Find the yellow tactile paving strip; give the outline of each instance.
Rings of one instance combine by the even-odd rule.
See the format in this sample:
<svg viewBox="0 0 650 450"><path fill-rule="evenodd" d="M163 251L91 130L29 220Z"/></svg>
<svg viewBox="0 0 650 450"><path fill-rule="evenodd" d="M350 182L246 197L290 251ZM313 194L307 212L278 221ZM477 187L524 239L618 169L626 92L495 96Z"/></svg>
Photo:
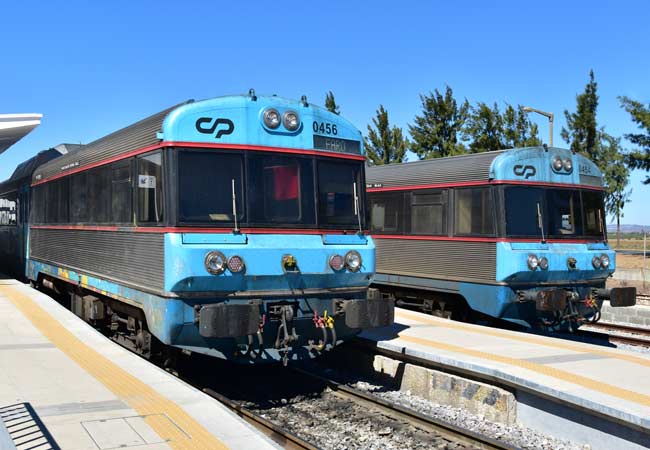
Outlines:
<svg viewBox="0 0 650 450"><path fill-rule="evenodd" d="M214 450L229 448L210 433L179 406L133 376L82 342L26 295L5 285L0 285L0 290L32 323L54 345L136 411L154 431L174 449L185 450ZM172 424L164 416L165 416L178 426Z"/></svg>
<svg viewBox="0 0 650 450"><path fill-rule="evenodd" d="M497 355L491 353L470 349L456 345L443 343L427 339L416 337L401 333L398 338L403 341L410 342L432 348L505 364L521 368L587 388L594 391L644 406L650 407L650 395L646 395L626 389L604 383L600 380L595 380L582 375L578 375L567 371L536 363L524 360ZM426 322L422 318L418 317L411 319L420 322ZM411 316L400 311L398 315ZM446 326L436 322L431 325ZM466 330L468 327L458 327ZM449 325L454 328L453 324Z"/></svg>
<svg viewBox="0 0 650 450"><path fill-rule="evenodd" d="M650 367L650 359L648 359L614 351L604 350L596 346L592 349L584 346L576 345L569 342L558 339L538 337L523 334L515 336L515 335L486 327L474 327L464 325L458 322L454 322L447 319L438 319L423 317L400 310L396 310L396 318L402 317L414 321L434 326L460 330L473 333L480 334L548 347L566 350L582 353L592 354L614 359L618 359L648 367Z"/></svg>

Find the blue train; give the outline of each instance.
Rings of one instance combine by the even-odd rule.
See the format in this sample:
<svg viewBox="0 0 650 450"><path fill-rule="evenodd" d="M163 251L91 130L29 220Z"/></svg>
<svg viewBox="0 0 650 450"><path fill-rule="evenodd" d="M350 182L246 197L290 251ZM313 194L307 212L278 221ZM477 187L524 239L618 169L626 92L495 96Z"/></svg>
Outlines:
<svg viewBox="0 0 650 450"><path fill-rule="evenodd" d="M148 357L160 348L198 352L242 363L295 360L314 356L357 334L362 329L387 325L393 322L393 305L368 287L374 274L375 245L367 234L364 157L361 134L350 122L302 99L298 101L255 95L253 90L248 95L223 97L176 105L86 145L46 151L27 163L28 167L0 186L0 197L20 198L24 207L11 223L0 227L0 236L21 235L21 248L14 247L13 272L47 288L69 295L71 309L87 321L106 325L116 339ZM5 238L0 248L9 248Z"/></svg>
<svg viewBox="0 0 650 450"><path fill-rule="evenodd" d="M586 320L598 321L603 300L609 299L612 306L630 306L636 302L635 288L606 289L605 283L615 270L615 253L607 243L603 195L602 174L592 162L582 156L560 148L535 147L490 152L368 168L367 175L372 234L377 244L377 271L374 283L384 293L394 295L400 305L416 307L438 315L465 317L468 311L529 326L554 329L578 326Z"/></svg>

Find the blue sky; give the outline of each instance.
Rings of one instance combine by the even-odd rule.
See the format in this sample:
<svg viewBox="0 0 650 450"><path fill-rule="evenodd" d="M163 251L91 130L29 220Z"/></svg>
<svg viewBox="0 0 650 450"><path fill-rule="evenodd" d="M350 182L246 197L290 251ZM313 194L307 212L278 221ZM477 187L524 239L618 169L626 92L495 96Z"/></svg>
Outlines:
<svg viewBox="0 0 650 450"><path fill-rule="evenodd" d="M343 115L365 131L379 104L384 104L393 123L405 128L420 111L419 95L450 84L459 99L529 105L556 113L554 144L559 145L564 109L575 109L575 95L583 90L590 69L594 68L600 97L598 120L610 134L619 135L636 130L627 113L620 108L616 97L624 94L648 104L650 100L650 34L648 30L650 3L644 1L482 2L362 1L294 2L136 1L84 2L70 1L4 2L0 16L0 113L39 112L45 114L40 127L0 157L0 180L8 177L17 163L41 150L63 142L86 143L182 100L247 92L251 86L259 93L298 98L305 93L311 101L322 105L326 91L333 90ZM650 187L641 185L644 173L632 174L632 200L625 209L623 224L650 224L650 209L644 206ZM548 134L546 119L536 115L544 140Z"/></svg>

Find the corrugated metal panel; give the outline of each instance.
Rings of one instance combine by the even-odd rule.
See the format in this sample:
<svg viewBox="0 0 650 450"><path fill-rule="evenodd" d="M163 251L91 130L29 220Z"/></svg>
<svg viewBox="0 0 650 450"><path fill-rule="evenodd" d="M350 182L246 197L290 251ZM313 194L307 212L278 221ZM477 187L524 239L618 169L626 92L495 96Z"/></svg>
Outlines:
<svg viewBox="0 0 650 450"><path fill-rule="evenodd" d="M496 245L492 242L474 242L395 239L386 239L376 238L376 272L383 273L427 278L448 279L475 282L496 282Z"/></svg>
<svg viewBox="0 0 650 450"><path fill-rule="evenodd" d="M144 287L150 290L160 291L164 290L164 234L158 233L116 232L79 230L37 229L32 229L30 237L31 257L51 264L64 266L82 273L96 274L100 277Z"/></svg>
<svg viewBox="0 0 650 450"><path fill-rule="evenodd" d="M488 181L491 162L505 151L494 151L483 153L433 159L408 163L374 166L368 168L366 172L367 184L380 184L384 187L393 187L415 185L462 182L477 181Z"/></svg>
<svg viewBox="0 0 650 450"><path fill-rule="evenodd" d="M91 164L141 148L154 145L160 142L156 135L161 129L162 123L169 112L176 108L179 104L151 116L90 143L86 145L80 150L61 157L38 168L34 174L33 181L39 181L72 169L76 169Z"/></svg>
<svg viewBox="0 0 650 450"><path fill-rule="evenodd" d="M599 176L588 175L580 174L580 184L589 186L602 187L602 178Z"/></svg>

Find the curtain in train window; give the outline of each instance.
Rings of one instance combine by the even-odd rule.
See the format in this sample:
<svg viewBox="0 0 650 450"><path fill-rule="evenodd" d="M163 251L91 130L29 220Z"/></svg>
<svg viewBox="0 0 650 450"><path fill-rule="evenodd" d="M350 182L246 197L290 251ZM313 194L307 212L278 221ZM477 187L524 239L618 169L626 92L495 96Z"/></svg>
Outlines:
<svg viewBox="0 0 650 450"><path fill-rule="evenodd" d="M455 234L474 235L494 235L493 205L492 198L492 193L490 188L475 188L471 189L457 189L455 192Z"/></svg>
<svg viewBox="0 0 650 450"><path fill-rule="evenodd" d="M138 177L137 181L138 201L138 222L161 222L163 219L163 188L162 153L159 152L138 158Z"/></svg>
<svg viewBox="0 0 650 450"><path fill-rule="evenodd" d="M259 225L269 223L315 225L314 189L313 174L313 160L309 158L254 154L250 154L248 158L248 184L250 222Z"/></svg>
<svg viewBox="0 0 650 450"><path fill-rule="evenodd" d="M439 191L437 192L413 193L411 203L411 221L412 233L416 234L435 235L443 235L447 234L447 217L446 213L447 191Z"/></svg>
<svg viewBox="0 0 650 450"><path fill-rule="evenodd" d="M359 200L358 207L363 209L363 202L364 188L361 184L361 175L362 165L357 162L333 162L321 160L317 162L318 180L318 208L319 224L324 225L336 225L356 228L360 218L363 227L365 211L358 211L355 205L354 190L355 184ZM359 213L360 217L355 214Z"/></svg>

